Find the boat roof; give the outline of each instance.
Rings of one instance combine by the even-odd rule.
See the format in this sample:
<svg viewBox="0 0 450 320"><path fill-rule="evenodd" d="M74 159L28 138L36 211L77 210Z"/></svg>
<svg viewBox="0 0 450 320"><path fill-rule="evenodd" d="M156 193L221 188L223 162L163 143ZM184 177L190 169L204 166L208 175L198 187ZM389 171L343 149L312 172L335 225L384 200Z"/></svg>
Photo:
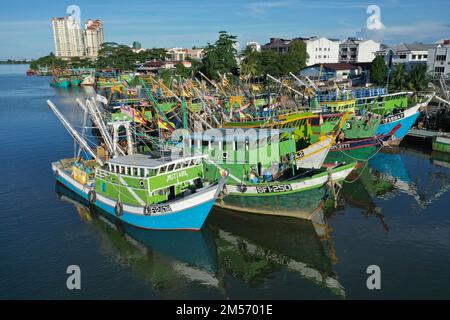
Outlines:
<svg viewBox="0 0 450 320"><path fill-rule="evenodd" d="M239 142L252 141L264 139L287 132L290 133L295 130L291 128L281 129L249 129L237 128L235 129L218 129L208 130L204 132L199 132L184 136L184 139L189 138L193 140L209 141L213 142L217 140L225 142Z"/></svg>
<svg viewBox="0 0 450 320"><path fill-rule="evenodd" d="M202 155L190 157L185 157L177 159L174 159L170 157L159 158L155 158L149 155L141 154L134 154L132 155L120 156L110 160L106 163L109 164L133 167L139 167L153 169L158 169L169 165L176 164L193 160L200 160L207 157L206 155Z"/></svg>

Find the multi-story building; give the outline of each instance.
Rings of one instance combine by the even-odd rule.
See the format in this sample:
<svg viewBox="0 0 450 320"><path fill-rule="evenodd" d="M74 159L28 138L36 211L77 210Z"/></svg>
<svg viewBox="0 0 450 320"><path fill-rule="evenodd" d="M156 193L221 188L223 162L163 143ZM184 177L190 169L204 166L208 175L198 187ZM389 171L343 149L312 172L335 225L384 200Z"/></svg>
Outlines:
<svg viewBox="0 0 450 320"><path fill-rule="evenodd" d="M409 70L415 65L420 64L427 64L428 54L428 50L437 47L433 44L428 44L416 43L408 44L402 43L393 47L385 47L375 53L378 56L383 56L387 65L391 67L395 64L401 63L405 64L406 69Z"/></svg>
<svg viewBox="0 0 450 320"><path fill-rule="evenodd" d="M247 43L246 44L246 48L256 52L260 52L261 50L261 45L259 43L255 42L249 42Z"/></svg>
<svg viewBox="0 0 450 320"><path fill-rule="evenodd" d="M81 30L80 26L72 16L59 18L52 18L52 24L55 48L55 56L66 59L77 57L85 57L94 58L98 56L98 52L104 42L103 23L99 20L89 20L85 25L85 29Z"/></svg>
<svg viewBox="0 0 450 320"><path fill-rule="evenodd" d="M327 63L339 63L339 49L340 41L336 39L330 39L323 37L320 38L316 37L312 37L310 38L300 38L306 45L306 49L308 56L306 65L311 66L316 64Z"/></svg>
<svg viewBox="0 0 450 320"><path fill-rule="evenodd" d="M84 37L85 51L85 55L90 58L96 58L101 47L104 42L104 36L103 25L100 20L88 20L85 26Z"/></svg>
<svg viewBox="0 0 450 320"><path fill-rule="evenodd" d="M184 61L188 58L190 58L196 60L201 60L204 56L204 49L202 48L195 48L191 49L183 48L172 48L167 51L169 56L170 61Z"/></svg>
<svg viewBox="0 0 450 320"><path fill-rule="evenodd" d="M281 54L287 53L291 44L294 41L292 40L277 38L270 38L270 42L266 44L261 46L261 51L266 51L271 50Z"/></svg>
<svg viewBox="0 0 450 320"><path fill-rule="evenodd" d="M348 38L348 39L340 43L339 50L339 62L348 63L361 63L372 62L375 58L375 53L379 51L381 44L372 40L368 40L364 41L360 39L352 38Z"/></svg>
<svg viewBox="0 0 450 320"><path fill-rule="evenodd" d="M446 40L442 43L437 45L436 47L428 49L428 53L427 68L429 73L433 76L438 77L443 76L446 78L450 78L450 40Z"/></svg>
<svg viewBox="0 0 450 320"><path fill-rule="evenodd" d="M85 49L83 37L80 27L76 21L72 16L61 18L52 18L52 25L54 38L55 50L55 56L62 58L81 57L85 55Z"/></svg>
<svg viewBox="0 0 450 320"><path fill-rule="evenodd" d="M325 38L311 37L309 38L296 38L291 40L278 38L271 38L269 43L266 44L261 47L262 50L272 50L278 53L283 54L287 53L289 49L292 44L299 41L305 43L306 47L306 51L308 54L307 66L309 66L320 63L337 63L339 59L339 40Z"/></svg>

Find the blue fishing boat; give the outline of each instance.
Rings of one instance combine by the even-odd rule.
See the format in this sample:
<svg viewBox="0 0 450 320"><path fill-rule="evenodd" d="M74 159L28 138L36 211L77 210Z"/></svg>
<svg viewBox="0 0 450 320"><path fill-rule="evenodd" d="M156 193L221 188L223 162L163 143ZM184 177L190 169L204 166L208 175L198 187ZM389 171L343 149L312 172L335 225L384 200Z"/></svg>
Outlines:
<svg viewBox="0 0 450 320"><path fill-rule="evenodd" d="M415 123L418 118L420 114L420 108L427 106L431 98L428 98L426 102L419 103L403 111L388 115L383 118L376 132L376 135L387 135L392 130L399 124L402 126L395 132L393 142L398 143L403 139Z"/></svg>
<svg viewBox="0 0 450 320"><path fill-rule="evenodd" d="M130 144L126 155L114 156L111 160L94 151L87 142L72 126L51 101L48 101L48 105L72 136L92 159L75 158L65 159L52 163L52 169L58 181L94 206L124 222L136 227L155 230L200 230L226 182L227 172L223 172L222 177L214 183L206 181L205 176L204 163L206 156L181 157L174 159L167 157L156 158L145 154L135 153L133 148Z"/></svg>

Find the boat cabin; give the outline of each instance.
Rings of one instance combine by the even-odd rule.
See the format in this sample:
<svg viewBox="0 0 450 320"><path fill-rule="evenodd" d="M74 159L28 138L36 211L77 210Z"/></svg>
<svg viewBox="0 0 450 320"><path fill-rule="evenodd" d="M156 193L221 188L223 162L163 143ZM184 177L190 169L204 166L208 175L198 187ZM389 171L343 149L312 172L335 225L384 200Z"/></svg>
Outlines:
<svg viewBox="0 0 450 320"><path fill-rule="evenodd" d="M140 205L159 203L177 198L185 195L186 191L195 191L195 189L201 187L203 183L203 160L206 156L196 156L174 160L167 158L160 158L156 159L144 154L135 154L118 157L110 160L101 168L96 168L96 189L97 193L104 195L113 199L123 199L123 201L131 204Z"/></svg>

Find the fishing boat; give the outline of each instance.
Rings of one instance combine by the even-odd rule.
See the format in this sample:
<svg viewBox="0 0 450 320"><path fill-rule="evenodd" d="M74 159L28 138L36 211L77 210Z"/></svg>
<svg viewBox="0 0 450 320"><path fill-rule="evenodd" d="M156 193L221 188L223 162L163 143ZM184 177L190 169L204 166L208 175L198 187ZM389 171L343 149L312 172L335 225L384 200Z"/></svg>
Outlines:
<svg viewBox="0 0 450 320"><path fill-rule="evenodd" d="M95 76L93 75L88 75L84 77L81 82L81 86L94 86L95 84Z"/></svg>
<svg viewBox="0 0 450 320"><path fill-rule="evenodd" d="M54 77L52 81L50 83L51 86L57 88L69 88L71 85L71 80L65 77Z"/></svg>
<svg viewBox="0 0 450 320"><path fill-rule="evenodd" d="M228 173L227 185L224 191L224 196L216 205L236 210L254 213L271 212L270 199L262 201L262 197L272 198L272 203L279 200L285 195L295 194L299 197L299 193L310 199L316 196L323 197L322 188L329 182L342 181L354 168L356 163L344 165L336 165L328 170L321 167L334 141L334 136L327 136L318 142L305 146L303 141L295 140L292 129L275 130L271 131L266 129L252 129L246 132L237 130L225 129L216 129L202 133L196 133L184 136L184 143L191 147L196 152L207 154L209 159L214 160L205 167L206 171L205 175L208 181L215 181L225 169ZM276 212L291 216L296 216L289 210L276 210ZM302 193L315 188L314 195L307 195ZM302 206L298 197L297 205Z"/></svg>
<svg viewBox="0 0 450 320"><path fill-rule="evenodd" d="M450 133L438 133L433 139L432 143L432 147L433 151L436 151L446 153L450 153Z"/></svg>
<svg viewBox="0 0 450 320"><path fill-rule="evenodd" d="M63 159L52 164L52 169L58 181L84 199L105 212L128 224L145 229L166 230L200 230L204 223L211 209L225 184L227 173L222 173L223 178L211 183L205 182L204 171L205 156L183 157L175 160L168 158L155 158L142 154L134 154L129 144L127 155L115 156L111 159L103 158L101 154L93 151L86 141L70 124L50 100L48 105L69 132L80 145L93 159L85 160L78 158Z"/></svg>
<svg viewBox="0 0 450 320"><path fill-rule="evenodd" d="M277 215L294 217L298 217L309 220L315 211L314 208L320 200L325 198L328 183L342 182L356 168L356 162L344 165L338 165L328 170L324 170L317 172L313 171L295 176L288 179L270 182L235 184L228 183L224 191L226 196L222 201L217 203L217 206L233 210L244 212L271 215ZM286 205L290 203L295 203L294 207ZM285 208L280 204L286 204ZM291 196L295 193L295 198Z"/></svg>
<svg viewBox="0 0 450 320"><path fill-rule="evenodd" d="M76 87L80 86L81 82L81 79L79 77L75 77L74 76L70 77L70 82L72 87Z"/></svg>
<svg viewBox="0 0 450 320"><path fill-rule="evenodd" d="M329 164L332 163L346 163L356 161L366 161L375 155L387 143L393 138L395 133L401 128L401 124L397 124L387 135L374 135L370 137L360 139L356 138L351 139L347 139L344 134L344 141L337 141L332 147L326 158L325 163ZM375 126L373 130L377 130L377 126Z"/></svg>
<svg viewBox="0 0 450 320"><path fill-rule="evenodd" d="M389 144L399 144L409 131L415 123L418 118L420 114L420 109L427 106L433 97L431 96L424 98L424 101L420 102L409 108L405 109L393 109L392 113L385 115L377 129L376 134L379 135L386 135L390 133L399 123L401 126L395 133L393 138Z"/></svg>

